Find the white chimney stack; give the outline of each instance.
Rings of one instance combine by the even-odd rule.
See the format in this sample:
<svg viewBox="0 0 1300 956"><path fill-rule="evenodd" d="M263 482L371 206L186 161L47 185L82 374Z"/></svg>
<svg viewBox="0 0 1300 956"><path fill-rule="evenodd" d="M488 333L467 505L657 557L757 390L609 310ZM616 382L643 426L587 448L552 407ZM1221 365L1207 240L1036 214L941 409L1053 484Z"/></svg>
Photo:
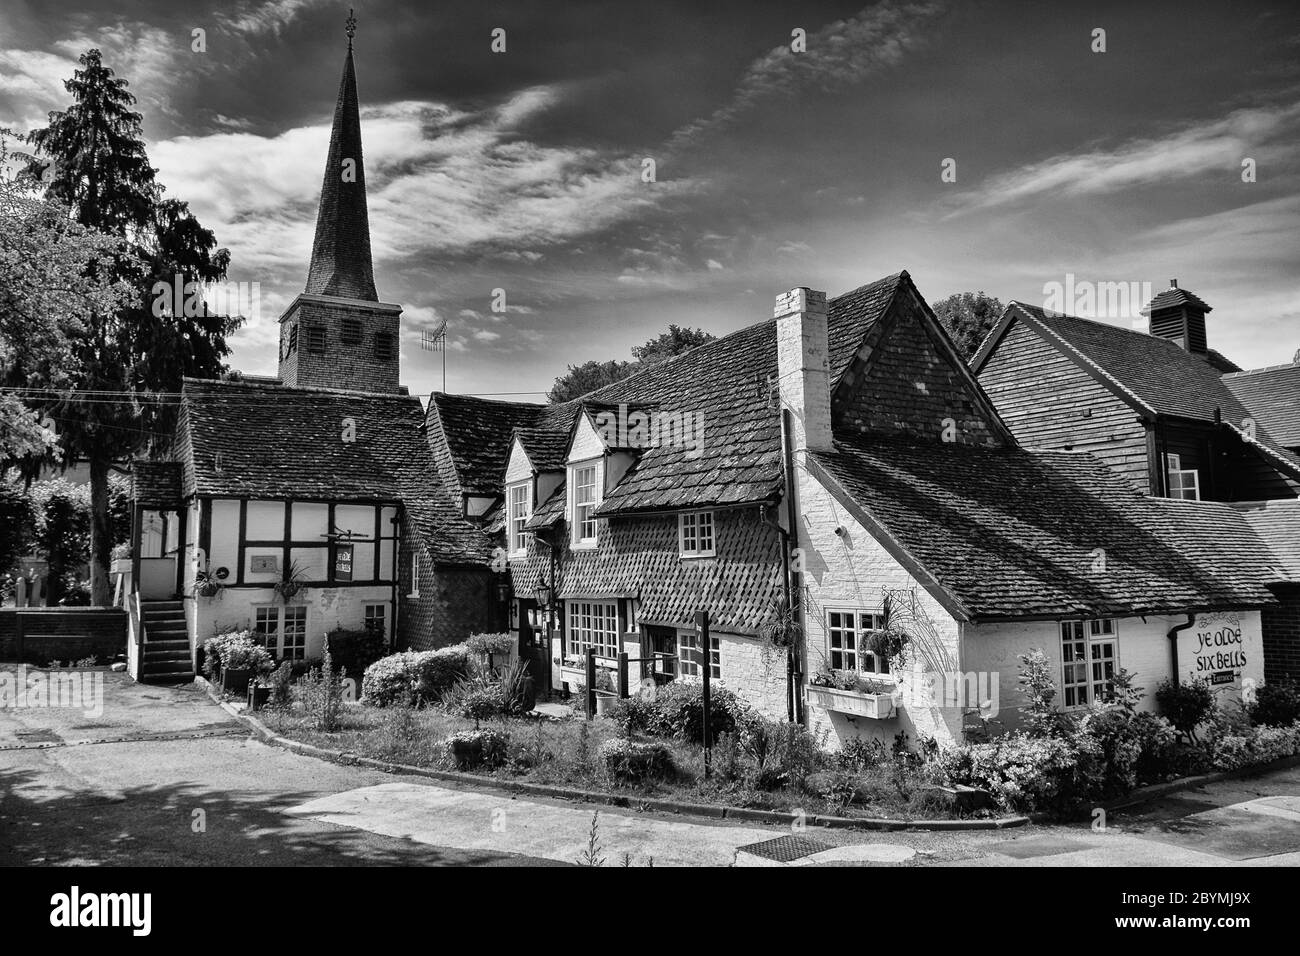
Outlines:
<svg viewBox="0 0 1300 956"><path fill-rule="evenodd" d="M774 309L777 331L779 393L782 406L791 409L794 424L794 450L831 451L832 446L829 355L826 293L801 287L776 296Z"/></svg>

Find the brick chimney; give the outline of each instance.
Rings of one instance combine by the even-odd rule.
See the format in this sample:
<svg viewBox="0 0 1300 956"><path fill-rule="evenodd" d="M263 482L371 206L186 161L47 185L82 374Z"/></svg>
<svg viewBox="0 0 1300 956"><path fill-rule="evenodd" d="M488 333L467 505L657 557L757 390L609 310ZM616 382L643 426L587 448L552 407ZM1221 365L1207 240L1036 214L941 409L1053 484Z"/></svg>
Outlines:
<svg viewBox="0 0 1300 956"><path fill-rule="evenodd" d="M1170 288L1154 297L1141 312L1149 319L1149 334L1177 342L1186 352L1202 355L1207 354L1206 315L1212 308L1190 291L1179 288L1177 279L1170 279Z"/></svg>
<svg viewBox="0 0 1300 956"><path fill-rule="evenodd" d="M777 332L779 393L782 406L791 409L794 424L794 448L829 452L832 448L827 296L824 292L801 287L776 296L774 310Z"/></svg>

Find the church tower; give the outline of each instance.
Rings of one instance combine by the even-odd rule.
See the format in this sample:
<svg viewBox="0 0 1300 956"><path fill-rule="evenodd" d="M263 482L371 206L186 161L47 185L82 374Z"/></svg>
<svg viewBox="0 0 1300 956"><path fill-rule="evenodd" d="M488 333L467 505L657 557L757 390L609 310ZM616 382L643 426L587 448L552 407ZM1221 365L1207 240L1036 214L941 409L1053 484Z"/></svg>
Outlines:
<svg viewBox="0 0 1300 956"><path fill-rule="evenodd" d="M348 46L335 111L306 288L280 317L279 378L285 385L394 393L399 391L399 327L401 306L380 302L374 284L353 48L356 20L350 16L347 23Z"/></svg>

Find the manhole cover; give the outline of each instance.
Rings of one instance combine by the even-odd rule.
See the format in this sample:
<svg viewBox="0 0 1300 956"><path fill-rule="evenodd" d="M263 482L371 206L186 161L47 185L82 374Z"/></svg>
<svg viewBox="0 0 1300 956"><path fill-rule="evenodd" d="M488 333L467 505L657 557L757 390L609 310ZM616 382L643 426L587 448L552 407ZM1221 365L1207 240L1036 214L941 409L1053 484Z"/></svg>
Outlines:
<svg viewBox="0 0 1300 956"><path fill-rule="evenodd" d="M797 835L789 835L739 847L739 851L783 863L800 859L832 848L831 845L810 838Z"/></svg>

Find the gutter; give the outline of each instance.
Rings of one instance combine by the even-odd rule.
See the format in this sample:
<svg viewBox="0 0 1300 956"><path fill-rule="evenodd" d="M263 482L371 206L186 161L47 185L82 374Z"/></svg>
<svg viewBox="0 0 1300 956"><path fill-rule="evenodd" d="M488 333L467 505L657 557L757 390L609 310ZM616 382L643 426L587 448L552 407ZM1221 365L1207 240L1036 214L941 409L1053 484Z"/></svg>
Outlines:
<svg viewBox="0 0 1300 956"><path fill-rule="evenodd" d="M1187 612L1188 619L1185 623L1172 627L1167 634L1170 644L1171 666L1171 677L1174 681L1179 682L1179 659L1177 642L1180 633L1193 626L1195 619L1195 612Z"/></svg>

